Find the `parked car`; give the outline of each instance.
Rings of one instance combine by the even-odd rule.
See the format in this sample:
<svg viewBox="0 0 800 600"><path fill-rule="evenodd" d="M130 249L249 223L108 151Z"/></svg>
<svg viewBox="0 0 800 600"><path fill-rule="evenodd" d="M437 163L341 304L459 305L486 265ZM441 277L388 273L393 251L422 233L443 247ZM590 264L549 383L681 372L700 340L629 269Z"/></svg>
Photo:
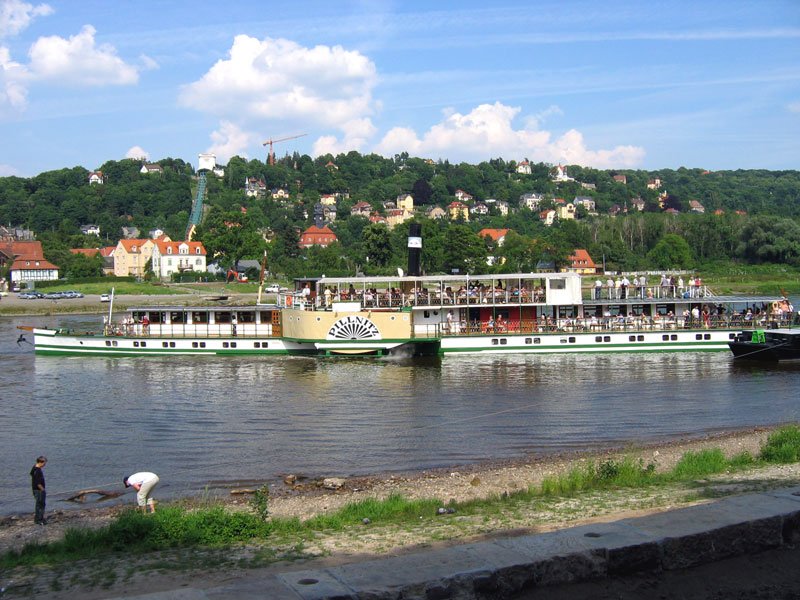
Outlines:
<svg viewBox="0 0 800 600"><path fill-rule="evenodd" d="M100 295L100 302L110 302L110 294L106 293L104 293Z"/></svg>
<svg viewBox="0 0 800 600"><path fill-rule="evenodd" d="M83 298L85 295L77 291L71 290L62 293L65 298Z"/></svg>
<svg viewBox="0 0 800 600"><path fill-rule="evenodd" d="M29 291L27 292L23 292L18 295L18 298L23 299L36 299L43 298L44 294L34 291Z"/></svg>
<svg viewBox="0 0 800 600"><path fill-rule="evenodd" d="M288 291L288 288L280 286L276 283L265 286L264 291L268 293L275 293L284 292Z"/></svg>
<svg viewBox="0 0 800 600"><path fill-rule="evenodd" d="M46 293L42 296L46 299L51 299L55 300L64 298L63 292L48 292L50 293Z"/></svg>

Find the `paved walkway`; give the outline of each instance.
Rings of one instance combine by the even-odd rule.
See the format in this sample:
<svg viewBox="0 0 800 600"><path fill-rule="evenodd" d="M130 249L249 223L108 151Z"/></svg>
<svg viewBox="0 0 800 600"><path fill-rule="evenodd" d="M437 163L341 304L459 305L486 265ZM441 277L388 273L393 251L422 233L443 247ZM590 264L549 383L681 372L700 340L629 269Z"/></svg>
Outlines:
<svg viewBox="0 0 800 600"><path fill-rule="evenodd" d="M767 492L729 497L706 504L614 522L582 526L549 533L507 538L311 570L289 570L266 576L245 577L234 583L203 589L186 588L125 598L141 600L200 600L266 598L273 600L372 599L456 599L509 598L521 592L546 586L616 577L645 572L672 571L748 554L795 545L800 541L800 486Z"/></svg>

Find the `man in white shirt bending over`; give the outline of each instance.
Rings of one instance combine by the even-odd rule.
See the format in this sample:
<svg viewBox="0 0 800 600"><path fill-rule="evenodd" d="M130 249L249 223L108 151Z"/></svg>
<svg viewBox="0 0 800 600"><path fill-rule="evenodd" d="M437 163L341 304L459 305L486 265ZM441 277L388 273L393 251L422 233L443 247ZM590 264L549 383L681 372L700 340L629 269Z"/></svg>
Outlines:
<svg viewBox="0 0 800 600"><path fill-rule="evenodd" d="M145 513L148 506L150 514L155 512L155 505L154 500L150 495L159 482L159 478L155 473L147 472L138 472L122 479L126 488L133 487L137 492L137 505Z"/></svg>

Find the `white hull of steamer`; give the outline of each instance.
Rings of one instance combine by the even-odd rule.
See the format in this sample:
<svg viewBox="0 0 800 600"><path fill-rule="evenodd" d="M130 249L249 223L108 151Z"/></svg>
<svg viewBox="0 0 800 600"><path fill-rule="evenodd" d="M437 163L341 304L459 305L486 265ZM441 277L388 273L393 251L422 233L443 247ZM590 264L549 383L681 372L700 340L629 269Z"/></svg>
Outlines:
<svg viewBox="0 0 800 600"><path fill-rule="evenodd" d="M740 330L684 330L680 331L602 333L557 333L466 336L442 338L440 352L445 355L452 354L541 354L566 353L665 352L690 351L722 351L728 349L728 343Z"/></svg>
<svg viewBox="0 0 800 600"><path fill-rule="evenodd" d="M126 356L201 355L267 355L316 354L314 344L293 342L275 338L256 339L230 338L209 338L141 336L114 336L69 334L58 330L40 329L33 329L35 352L42 355Z"/></svg>

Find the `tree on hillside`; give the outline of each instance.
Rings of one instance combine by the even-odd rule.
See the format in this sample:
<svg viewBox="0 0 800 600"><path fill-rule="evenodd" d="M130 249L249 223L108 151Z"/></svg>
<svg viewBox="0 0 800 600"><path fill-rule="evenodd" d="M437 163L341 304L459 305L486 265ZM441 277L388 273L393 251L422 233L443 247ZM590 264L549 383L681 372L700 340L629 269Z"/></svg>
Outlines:
<svg viewBox="0 0 800 600"><path fill-rule="evenodd" d="M659 269L682 269L691 268L693 265L691 250L685 239L676 234L666 234L646 256L652 265Z"/></svg>
<svg viewBox="0 0 800 600"><path fill-rule="evenodd" d="M506 235L503 245L499 247L495 253L500 271L506 273L530 272L534 271L539 257L535 244L529 237L521 235L513 231L509 231Z"/></svg>
<svg viewBox="0 0 800 600"><path fill-rule="evenodd" d="M741 242L738 248L738 254L754 262L771 262L791 264L796 265L800 264L800 224L790 218L774 219L764 216L759 216L752 220L741 230Z"/></svg>
<svg viewBox="0 0 800 600"><path fill-rule="evenodd" d="M486 248L482 239L466 225L460 224L450 225L445 234L444 267L447 273L455 272L476 274L485 273L488 269L486 262Z"/></svg>
<svg viewBox="0 0 800 600"><path fill-rule="evenodd" d="M419 179L412 185L411 194L414 199L415 206L420 205L428 205L431 201L433 191L429 183L423 179Z"/></svg>
<svg viewBox="0 0 800 600"><path fill-rule="evenodd" d="M392 249L390 243L390 233L386 225L381 223L372 223L363 228L362 234L362 243L366 261L370 264L380 267L386 266L390 261L392 257Z"/></svg>
<svg viewBox="0 0 800 600"><path fill-rule="evenodd" d="M216 209L212 209L197 231L195 238L203 243L209 256L217 260L226 267L232 266L236 267L239 260L248 256L256 257L261 256L265 247L264 241L253 225L250 219L239 211L232 211L226 212Z"/></svg>

